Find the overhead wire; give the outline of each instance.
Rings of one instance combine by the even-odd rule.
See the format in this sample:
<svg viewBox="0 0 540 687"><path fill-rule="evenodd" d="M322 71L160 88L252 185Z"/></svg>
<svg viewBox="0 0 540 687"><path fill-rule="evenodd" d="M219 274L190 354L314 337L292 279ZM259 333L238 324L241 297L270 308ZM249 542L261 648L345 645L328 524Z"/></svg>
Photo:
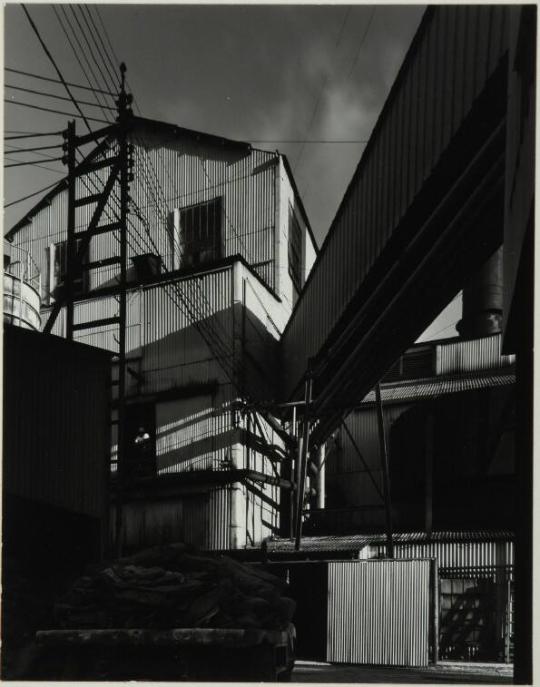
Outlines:
<svg viewBox="0 0 540 687"><path fill-rule="evenodd" d="M98 29L93 18L88 5L81 5L81 13L86 24L89 30L90 34L94 36L94 43L99 53L100 57L103 61L104 66L113 84L114 84L116 76L114 72L115 71L114 64L112 68L112 73L109 67L109 62L107 59L106 49ZM96 35L105 52L105 56L100 46L95 39ZM84 14L85 9L90 20L90 24Z"/></svg>
<svg viewBox="0 0 540 687"><path fill-rule="evenodd" d="M4 136L4 141L11 140L25 139L29 138L42 137L50 137L62 134L64 132L61 131L45 133L20 132L16 132L12 130L5 130L4 133L14 134L16 133L21 135Z"/></svg>
<svg viewBox="0 0 540 687"><path fill-rule="evenodd" d="M84 51L77 35L72 26L66 11L62 5L59 6L65 21L69 28L69 32L66 28L54 4L52 7L59 24L67 39L72 51L87 82L89 87L92 91L96 100L100 105L105 119L109 118L106 111L105 89L99 89L99 83L95 78L94 72ZM80 55L83 57L92 74L92 77L98 85L93 84L85 68L82 63ZM70 31L78 47L77 51L70 36Z"/></svg>
<svg viewBox="0 0 540 687"><path fill-rule="evenodd" d="M5 98L3 103L9 104L16 105L29 108L38 110L62 115L68 117L82 118L88 126L90 131L92 131L87 121L91 121L101 123L109 123L108 121L84 115L80 115L36 105L34 104L11 100Z"/></svg>
<svg viewBox="0 0 540 687"><path fill-rule="evenodd" d="M58 180L36 191L3 205L4 209L13 205L18 204L24 201L41 194L46 191L58 185Z"/></svg>
<svg viewBox="0 0 540 687"><path fill-rule="evenodd" d="M41 80L64 85L66 84L71 87L84 90L95 90L92 88L71 82L63 81L59 79L56 79L49 77L7 67L4 67L5 71ZM100 91L100 93L114 97L117 94L106 91Z"/></svg>
<svg viewBox="0 0 540 687"><path fill-rule="evenodd" d="M33 166L58 174L65 176L65 175L64 171L53 169L55 168L48 167L40 163L36 162L29 162L26 164ZM11 157L7 154L5 154L3 159L10 160L14 160L16 159ZM16 165L11 165L14 166L18 166Z"/></svg>
<svg viewBox="0 0 540 687"><path fill-rule="evenodd" d="M21 3L21 6L29 22L43 49L56 71L58 76L62 82L74 105L79 112L81 117L86 124L87 128L91 131L91 128L82 110L78 104L65 80L52 55L46 45L40 33L30 15L25 5Z"/></svg>
<svg viewBox="0 0 540 687"><path fill-rule="evenodd" d="M39 161L27 161L8 164L4 165L4 168L16 167L32 165L38 164L42 162L42 161L37 160ZM57 158L52 158L52 161L61 161L63 157L59 157Z"/></svg>
<svg viewBox="0 0 540 687"><path fill-rule="evenodd" d="M314 106L307 130L308 136L312 128L318 112L320 104L328 82L329 75L327 72L324 77L323 84L320 90ZM351 9L352 8L348 7L343 18L334 46L334 52L338 48L342 40L344 31ZM293 167L293 171L296 171L302 158L306 143L303 140L299 154Z"/></svg>
<svg viewBox="0 0 540 687"><path fill-rule="evenodd" d="M21 91L27 93L43 96L50 98L71 102L71 99L67 97L58 95L53 93L31 89L10 84L5 84L4 87L9 89ZM101 106L98 104L78 99L79 104L84 105L95 107ZM110 106L104 106L107 110L115 110L115 108Z"/></svg>
<svg viewBox="0 0 540 687"><path fill-rule="evenodd" d="M90 41L86 31L82 28L78 15L76 11L76 7L80 7L82 6L69 5L72 15L76 22L79 29L80 34L84 40L88 48L91 58L96 66L97 70L101 76L103 83L107 84L107 80L104 76L101 67L100 62L96 58ZM97 76L96 79L97 82Z"/></svg>
<svg viewBox="0 0 540 687"><path fill-rule="evenodd" d="M95 121L104 121L102 120L98 120L95 118L87 118L82 112L78 106L69 89L58 67L54 61L54 59L48 50L29 14L24 5L23 8L39 40L47 55L53 64L64 86L68 92L70 98L77 108L81 114L81 118L85 121L87 128L91 131L88 121L92 120ZM204 334L202 331L203 337L210 345L211 350L217 346L218 348L218 361L223 355L224 351L219 343L219 340L207 341L209 332L207 330ZM86 36L84 36L86 42L88 46L93 60L97 63L97 60L95 55ZM202 314L200 310L198 312L192 313L191 319L195 320L194 324L197 324L196 320L200 318L201 314ZM82 27L75 12L72 7L72 12L78 25L80 30L82 31ZM107 84L107 80L98 64L98 70L106 85ZM186 303L185 298L181 298L184 306L184 310L189 310L189 303ZM137 240L138 244L143 238L135 228L135 232L139 235ZM99 79L96 77L94 71L93 73L96 83L100 84L99 83ZM88 189L88 186L85 181L81 178L84 186ZM105 90L103 89L90 88L96 93L98 89L99 90ZM147 226L145 227L151 239L151 235ZM60 113L69 116L75 116L68 113ZM111 197L116 200L118 200L114 198L114 194L111 194ZM94 187L95 185L92 179L91 183ZM134 228L134 226L130 221L130 225ZM90 65L89 59L86 63ZM36 106L35 105L36 109L41 109ZM108 123L106 120L102 123ZM151 243L155 245L152 239ZM160 251L157 251L158 256ZM195 307L198 308L199 304ZM192 317L194 313L195 317ZM183 294L178 294L181 296ZM109 75L110 77L110 70ZM215 338L215 332L214 335Z"/></svg>
<svg viewBox="0 0 540 687"><path fill-rule="evenodd" d="M8 149L13 147L13 154L18 154L26 152L34 152L44 150L48 150L52 149L61 148L63 144L55 144L57 145L42 146L31 148L22 148L14 146L7 146Z"/></svg>

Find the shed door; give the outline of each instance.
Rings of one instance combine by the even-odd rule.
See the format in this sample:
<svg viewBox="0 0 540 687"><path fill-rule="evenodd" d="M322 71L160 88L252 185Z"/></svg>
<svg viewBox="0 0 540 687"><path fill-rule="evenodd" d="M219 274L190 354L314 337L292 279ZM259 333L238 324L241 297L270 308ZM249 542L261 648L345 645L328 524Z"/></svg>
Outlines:
<svg viewBox="0 0 540 687"><path fill-rule="evenodd" d="M378 560L370 561L330 562L328 573L328 613L327 658L328 662L405 666L424 666L428 664L430 632L430 560Z"/></svg>

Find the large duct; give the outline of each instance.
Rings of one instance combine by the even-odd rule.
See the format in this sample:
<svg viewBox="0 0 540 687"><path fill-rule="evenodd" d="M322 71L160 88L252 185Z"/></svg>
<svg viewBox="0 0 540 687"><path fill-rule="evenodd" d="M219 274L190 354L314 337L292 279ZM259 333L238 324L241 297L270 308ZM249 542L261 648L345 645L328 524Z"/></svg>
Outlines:
<svg viewBox="0 0 540 687"><path fill-rule="evenodd" d="M475 338L500 333L501 329L503 309L503 249L501 246L479 270L463 290L463 305L462 318L456 327L460 335L464 338Z"/></svg>

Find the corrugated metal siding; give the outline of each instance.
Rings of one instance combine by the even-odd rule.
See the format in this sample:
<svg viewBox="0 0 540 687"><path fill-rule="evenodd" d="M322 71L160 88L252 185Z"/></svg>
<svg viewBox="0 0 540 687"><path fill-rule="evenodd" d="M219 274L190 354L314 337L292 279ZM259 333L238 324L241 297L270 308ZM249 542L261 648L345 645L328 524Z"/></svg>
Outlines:
<svg viewBox="0 0 540 687"><path fill-rule="evenodd" d="M466 531L435 531L429 536L424 532L398 532L393 535L394 545L414 546L426 546L438 544L461 546L472 546L488 544L503 544L509 556L513 556L513 533L505 530L487 531L482 530ZM307 537L303 537L301 548L307 551L357 551L369 545L373 547L375 554L382 552L386 539L384 534L359 534L361 535ZM267 551L284 552L294 550L294 543L287 539L267 541ZM420 557L433 557L430 549L426 548Z"/></svg>
<svg viewBox="0 0 540 687"><path fill-rule="evenodd" d="M381 386L381 396L383 403L402 403L406 401L414 401L425 398L432 399L442 395L461 393L476 390L511 385L516 383L516 374L511 374L471 375L466 377L462 376L450 379L441 380L439 379L423 380L419 383L403 382L396 386L390 385ZM372 404L376 402L375 392L371 391L363 400L363 404Z"/></svg>
<svg viewBox="0 0 540 687"><path fill-rule="evenodd" d="M222 470L230 467L233 456L232 446L236 442L237 432L233 427L231 415L231 390L227 387L221 387L215 396L202 395L166 402L157 402L156 407L156 453L158 474L168 474L196 470ZM244 466L237 465L236 469Z"/></svg>
<svg viewBox="0 0 540 687"><path fill-rule="evenodd" d="M288 326L283 339L283 379L285 395L290 394L303 375L308 358L316 355L400 221L424 180L430 176L451 138L463 121L473 100L478 96L506 50L506 25L508 9L501 6L472 7L443 5L431 8L404 64L330 230L305 290ZM433 132L433 137L426 146L427 132ZM478 65L485 65L486 69L479 76ZM436 90L428 90L426 82L435 86Z"/></svg>
<svg viewBox="0 0 540 687"><path fill-rule="evenodd" d="M394 545L394 554L396 558L418 558L423 557L436 558L438 568L445 568L485 566L506 566L513 565L514 557L514 544L510 541L489 541L467 542L449 542L413 543L407 544L401 543ZM384 545L371 546L373 556L384 555L385 551Z"/></svg>
<svg viewBox="0 0 540 687"><path fill-rule="evenodd" d="M144 290L143 314L143 356L142 371L145 377L145 391L151 393L170 388L198 382L204 383L216 379L226 381L223 371L193 323L190 312L199 323L198 327L212 343L220 358L228 370L232 370L233 340L232 287L232 269L225 269L189 279L179 280L170 285L157 285ZM185 302L191 303L186 310Z"/></svg>
<svg viewBox="0 0 540 687"><path fill-rule="evenodd" d="M428 664L429 650L430 561L411 560L407 561L370 561L332 562L328 564L328 629L327 660L331 662L365 664L407 666L424 666Z"/></svg>
<svg viewBox="0 0 540 687"><path fill-rule="evenodd" d="M208 508L208 527L205 540L205 548L211 550L223 550L231 548L231 516L232 510L231 506L232 494L232 489L237 488L234 484L226 487L212 490L209 495Z"/></svg>
<svg viewBox="0 0 540 687"><path fill-rule="evenodd" d="M501 368L509 366L515 363L515 355L501 355L501 334L494 336L471 340L436 345L436 366L435 373L439 375Z"/></svg>
<svg viewBox="0 0 540 687"><path fill-rule="evenodd" d="M144 122L138 121L133 139L134 145L135 176L130 192L132 198L128 236L128 259L135 255L149 252L162 255L166 269L172 269L172 211L176 209L222 197L222 258L241 253L271 288L275 288L276 169L279 158L277 153L213 145L195 141L193 137L174 136L168 132L158 133L155 127L149 129ZM46 249L51 244L67 239L67 190L57 194L46 207L37 212L29 224L17 231L13 244L29 250L45 279L48 272ZM119 254L118 237L114 231L93 238L90 244L89 261L95 261ZM102 191L110 169L102 169L76 181L76 198L83 197ZM90 289L110 282L118 272L116 266L91 270L89 280ZM116 221L118 213L118 192L117 188L106 205L100 225ZM83 230L88 224L96 207L94 203L76 209L76 231ZM115 145L106 155L115 155Z"/></svg>
<svg viewBox="0 0 540 687"><path fill-rule="evenodd" d="M110 375L108 358L99 352L52 337L21 330L17 327L6 327L4 334L4 412L3 485L6 492L95 517L103 517L105 510L108 460L110 447Z"/></svg>

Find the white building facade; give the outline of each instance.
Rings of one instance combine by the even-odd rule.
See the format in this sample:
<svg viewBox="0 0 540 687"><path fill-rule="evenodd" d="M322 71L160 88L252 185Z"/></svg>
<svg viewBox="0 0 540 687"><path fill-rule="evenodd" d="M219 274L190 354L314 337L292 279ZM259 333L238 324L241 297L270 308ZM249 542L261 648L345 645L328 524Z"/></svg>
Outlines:
<svg viewBox="0 0 540 687"><path fill-rule="evenodd" d="M173 541L186 541L212 550L257 546L264 538L279 531L280 455L265 448L282 445L279 437L261 415L242 412L244 402L275 400L277 393L277 343L316 256L316 245L286 159L278 153L255 150L250 145L135 117L130 137L134 162L128 230L129 259L127 303L127 451L140 458L137 436L144 436L144 471L133 479L123 506L124 542L127 548ZM62 182L7 234L13 245L28 251L41 271L43 288L41 319L45 324L66 270L67 188ZM75 323L115 317L118 311L117 266L105 265L87 270L76 281ZM107 326L76 330L74 339L115 353L117 346L117 328ZM92 237L86 261L93 264L119 254L114 231ZM78 197L103 189L106 169L78 179ZM86 204L77 209L76 231L85 231L95 206ZM102 224L117 218L117 200L113 195L107 203ZM117 425L113 389L112 467L115 471ZM65 307L56 320L52 334L65 336Z"/></svg>

